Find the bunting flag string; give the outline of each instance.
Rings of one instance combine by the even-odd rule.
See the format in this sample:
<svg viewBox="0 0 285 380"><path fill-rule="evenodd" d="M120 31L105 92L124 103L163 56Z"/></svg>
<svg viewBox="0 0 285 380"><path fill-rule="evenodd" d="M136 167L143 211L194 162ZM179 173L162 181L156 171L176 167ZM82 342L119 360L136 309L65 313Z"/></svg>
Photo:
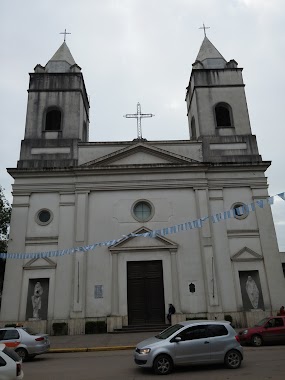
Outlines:
<svg viewBox="0 0 285 380"><path fill-rule="evenodd" d="M241 215L255 211L257 207L262 209L267 205L274 205L274 197L278 197L285 201L285 191L274 196L262 199L259 199L254 202L232 209L220 212L213 215L202 217L196 220L191 221L160 229L142 233L131 233L127 235L123 235L120 238L91 244L92 245L83 246L60 250L43 252L29 253L0 253L0 258L5 259L37 259L42 258L59 257L72 254L76 252L84 253L95 250L98 247L108 246L107 247L113 246L131 237L147 237L164 236L190 230L193 229L202 228L205 222L208 221L213 223L217 223L224 220L232 218L236 215Z"/></svg>

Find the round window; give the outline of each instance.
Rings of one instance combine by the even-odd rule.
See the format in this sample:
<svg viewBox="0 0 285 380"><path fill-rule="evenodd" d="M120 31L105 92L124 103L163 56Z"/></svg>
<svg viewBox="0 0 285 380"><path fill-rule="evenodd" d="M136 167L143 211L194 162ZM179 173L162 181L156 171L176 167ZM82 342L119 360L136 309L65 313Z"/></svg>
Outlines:
<svg viewBox="0 0 285 380"><path fill-rule="evenodd" d="M50 223L52 219L52 215L51 211L50 211L46 209L41 209L37 214L36 221L41 225L46 225Z"/></svg>
<svg viewBox="0 0 285 380"><path fill-rule="evenodd" d="M138 201L133 205L132 212L133 216L137 221L144 222L148 221L152 218L154 213L154 209L152 205L149 201Z"/></svg>
<svg viewBox="0 0 285 380"><path fill-rule="evenodd" d="M243 219L247 217L248 215L248 211L245 204L241 203L237 203L233 205L232 208L234 212L234 217L237 219Z"/></svg>

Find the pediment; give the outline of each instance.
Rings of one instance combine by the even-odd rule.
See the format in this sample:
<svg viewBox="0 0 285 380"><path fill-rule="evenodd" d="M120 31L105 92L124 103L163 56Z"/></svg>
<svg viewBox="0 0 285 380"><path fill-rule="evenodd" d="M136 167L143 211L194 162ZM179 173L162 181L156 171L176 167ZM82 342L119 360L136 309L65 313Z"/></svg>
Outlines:
<svg viewBox="0 0 285 380"><path fill-rule="evenodd" d="M263 259L262 255L259 254L247 247L244 247L231 257L231 260L236 262L255 261L263 260Z"/></svg>
<svg viewBox="0 0 285 380"><path fill-rule="evenodd" d="M153 237L133 236L127 236L122 240L108 249L112 252L131 251L142 251L158 250L177 251L178 245L169 239L159 235ZM142 234L153 231L145 227L142 227L132 233L135 234Z"/></svg>
<svg viewBox="0 0 285 380"><path fill-rule="evenodd" d="M118 150L109 154L88 162L80 166L85 167L108 166L142 165L150 165L177 164L179 165L184 164L188 165L192 163L197 163L197 161L156 147L145 143L137 143L137 144Z"/></svg>
<svg viewBox="0 0 285 380"><path fill-rule="evenodd" d="M47 269L55 269L57 265L54 261L48 258L38 258L40 259L35 258L30 260L23 266L23 269L28 270Z"/></svg>

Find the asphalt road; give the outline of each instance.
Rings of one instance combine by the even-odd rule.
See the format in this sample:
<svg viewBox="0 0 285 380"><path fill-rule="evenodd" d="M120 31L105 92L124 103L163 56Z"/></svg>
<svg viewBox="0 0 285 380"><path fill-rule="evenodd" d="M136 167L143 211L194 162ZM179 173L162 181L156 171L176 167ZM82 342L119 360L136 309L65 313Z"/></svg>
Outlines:
<svg viewBox="0 0 285 380"><path fill-rule="evenodd" d="M133 361L133 355L132 351L113 351L111 352L102 352L55 354L48 354L36 357L33 361L27 362L23 364L24 374L24 380L105 380L118 379L122 380L153 379L157 380L162 377L153 374L152 371L144 370L137 368ZM166 377L169 380L173 379L210 380L229 380L233 379L252 380L266 380L270 379L279 380L284 380L285 376L285 345L281 346L274 346L255 348L251 348L245 347L244 360L241 367L236 370L225 369L222 365L217 365L193 367L182 367L176 368L174 372Z"/></svg>

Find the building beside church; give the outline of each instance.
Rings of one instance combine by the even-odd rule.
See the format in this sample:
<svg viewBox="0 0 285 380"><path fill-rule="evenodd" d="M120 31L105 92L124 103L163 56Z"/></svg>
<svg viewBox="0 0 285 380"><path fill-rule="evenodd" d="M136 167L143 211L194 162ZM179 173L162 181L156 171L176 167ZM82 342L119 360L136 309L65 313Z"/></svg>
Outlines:
<svg viewBox="0 0 285 380"><path fill-rule="evenodd" d="M9 252L30 253L54 251L122 238L112 244L102 245L93 250L79 251L61 256L35 257L7 260L0 323L19 322L36 326L50 333L53 322L67 322L70 334L84 333L85 321L106 320L108 331L128 325L144 325L165 323L169 302L176 307L173 322L195 317L223 319L227 315L231 315L236 326L244 326L277 311L285 301L285 283L270 206L266 201L268 197L268 185L265 173L271 162L263 161L251 129L241 69L235 60L226 61L206 36L193 66L186 95L190 139L150 141L140 138L128 141L89 142L89 102L81 69L74 60L65 42L45 66L37 65L30 77L25 133L17 166L7 170L14 179L12 213ZM216 215L228 210L222 221L214 223L211 218L204 220L204 216ZM259 201L262 206L250 211L246 206ZM196 221L196 228L192 228L187 221Z"/></svg>

